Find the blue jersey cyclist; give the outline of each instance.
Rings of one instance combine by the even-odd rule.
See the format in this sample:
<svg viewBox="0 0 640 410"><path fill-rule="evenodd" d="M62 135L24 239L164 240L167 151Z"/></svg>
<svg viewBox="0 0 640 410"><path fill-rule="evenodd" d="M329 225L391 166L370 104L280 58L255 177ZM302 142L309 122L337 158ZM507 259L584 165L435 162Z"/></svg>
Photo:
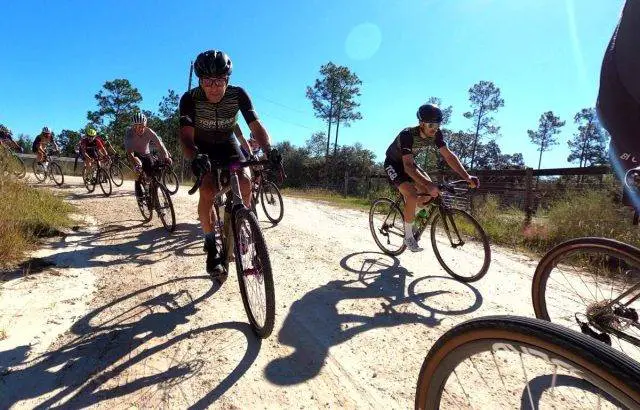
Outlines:
<svg viewBox="0 0 640 410"><path fill-rule="evenodd" d="M199 80L199 86L185 93L179 103L180 121L180 138L185 156L192 160L192 168L195 174L203 176L199 194L198 214L205 237L204 249L207 253L206 266L207 272L215 277L225 276L222 257L218 252L214 232L215 214L211 212L214 196L218 192L211 173L207 169L207 161L210 160L221 166L245 159L234 136L239 112L242 116L260 145L269 155L269 159L278 163L280 159L277 150L271 150L270 137L260 121L249 97L243 88L229 84L229 78L232 72L232 61L224 52L217 50L210 50L199 54L194 63L194 70ZM248 170L238 171L240 186L245 204L249 207L251 191Z"/></svg>
<svg viewBox="0 0 640 410"><path fill-rule="evenodd" d="M417 243L414 237L412 227L417 205L419 200L418 194L429 194L432 198L439 194L438 187L423 170L418 167L415 161L415 156L431 145L435 145L449 166L473 187L479 186L479 181L477 177L469 175L455 154L449 150L444 140L440 125L442 121L442 110L435 104L423 104L417 111L418 126L406 128L399 133L387 150L384 168L390 181L401 193L404 199L404 242L409 250L416 252L423 250ZM424 197L420 200L424 203Z"/></svg>

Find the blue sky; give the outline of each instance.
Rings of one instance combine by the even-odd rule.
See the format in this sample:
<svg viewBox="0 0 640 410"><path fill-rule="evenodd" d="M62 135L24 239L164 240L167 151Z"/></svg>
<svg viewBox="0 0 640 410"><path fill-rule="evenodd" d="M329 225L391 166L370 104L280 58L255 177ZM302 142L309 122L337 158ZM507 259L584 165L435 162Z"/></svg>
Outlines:
<svg viewBox="0 0 640 410"><path fill-rule="evenodd" d="M0 41L0 121L18 133L36 134L45 123L56 131L81 128L86 122L86 111L96 109L94 95L106 80L128 78L143 96L142 108L154 110L169 88L182 93L187 87L189 62L202 50L213 48L223 49L233 58L234 68L231 84L243 86L251 96L258 113L275 141L286 139L300 146L315 131L326 131L326 125L315 118L305 94L306 85L312 85L321 65L329 61L348 66L363 80L361 103L362 120L340 131L340 144L360 142L383 159L384 151L399 130L415 123L415 109L431 95L454 107L451 129L468 129L472 124L461 115L469 109L468 89L479 80L493 81L501 90L506 105L495 116L503 135L497 140L505 153L522 152L528 166L537 166L538 154L529 142L526 131L537 128L538 118L544 111L552 110L567 123L554 150L543 155L542 167L566 166L567 142L575 130L572 116L582 108L594 106L603 51L617 22L623 0L389 0L219 1L163 2L159 1L105 2L2 0L3 37Z"/></svg>

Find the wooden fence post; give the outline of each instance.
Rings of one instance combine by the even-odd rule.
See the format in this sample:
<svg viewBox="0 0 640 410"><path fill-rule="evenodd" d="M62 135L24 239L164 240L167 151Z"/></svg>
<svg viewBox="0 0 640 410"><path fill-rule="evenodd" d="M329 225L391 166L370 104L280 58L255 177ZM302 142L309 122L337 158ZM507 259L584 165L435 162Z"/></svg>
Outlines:
<svg viewBox="0 0 640 410"><path fill-rule="evenodd" d="M525 201L524 205L525 219L525 226L527 226L531 223L532 213L533 213L532 206L532 200L533 194L532 190L533 182L533 168L526 168L525 179Z"/></svg>

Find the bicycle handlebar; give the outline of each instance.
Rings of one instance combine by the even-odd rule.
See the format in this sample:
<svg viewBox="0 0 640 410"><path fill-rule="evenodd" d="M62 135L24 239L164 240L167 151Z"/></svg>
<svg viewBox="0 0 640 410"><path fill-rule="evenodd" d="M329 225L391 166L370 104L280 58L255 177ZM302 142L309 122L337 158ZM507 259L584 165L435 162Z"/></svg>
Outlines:
<svg viewBox="0 0 640 410"><path fill-rule="evenodd" d="M250 161L235 163L227 164L223 165L211 164L211 171L215 170L219 170L228 169L231 171L239 170L238 169L252 166L267 165L272 163L268 160L259 160L257 161ZM197 178L192 188L188 192L189 196L190 195L194 194L199 188L201 186L203 174L197 176Z"/></svg>

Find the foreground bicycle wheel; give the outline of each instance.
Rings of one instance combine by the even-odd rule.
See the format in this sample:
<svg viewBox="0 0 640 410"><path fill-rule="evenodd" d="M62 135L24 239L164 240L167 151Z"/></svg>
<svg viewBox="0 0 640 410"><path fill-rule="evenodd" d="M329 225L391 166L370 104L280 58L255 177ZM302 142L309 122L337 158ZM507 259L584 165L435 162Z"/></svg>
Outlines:
<svg viewBox="0 0 640 410"><path fill-rule="evenodd" d="M173 195L178 191L179 187L179 183L177 175L172 168L165 168L162 173L162 177L161 180L167 190L169 194Z"/></svg>
<svg viewBox="0 0 640 410"><path fill-rule="evenodd" d="M260 338L267 338L273 330L275 319L275 295L271 265L266 244L255 215L246 208L240 208L235 214L233 227L234 235L234 244L236 268L244 307L253 330Z"/></svg>
<svg viewBox="0 0 640 410"><path fill-rule="evenodd" d="M460 281L471 282L479 280L487 273L491 259L491 252L488 237L480 225L471 215L464 211L452 208L437 214L432 221L431 230L431 242L436 257L441 265L451 276Z"/></svg>
<svg viewBox="0 0 640 410"><path fill-rule="evenodd" d="M637 409L640 405L640 365L612 348L584 335L555 324L536 319L511 316L492 316L467 321L446 332L431 348L422 366L418 380L415 404L415 409L518 408L534 409L551 408L587 409L592 408L622 408Z"/></svg>
<svg viewBox="0 0 640 410"><path fill-rule="evenodd" d="M156 211L165 229L169 232L174 232L176 225L175 212L169 191L162 185L156 185L155 199Z"/></svg>
<svg viewBox="0 0 640 410"><path fill-rule="evenodd" d="M109 175L113 183L116 187L118 187L122 186L124 178L121 166L119 163L112 163L109 168Z"/></svg>
<svg viewBox="0 0 640 410"><path fill-rule="evenodd" d="M33 165L33 169L34 175L35 177L38 182L44 182L47 176L47 172L44 165L42 163L38 162L34 159Z"/></svg>
<svg viewBox="0 0 640 410"><path fill-rule="evenodd" d="M612 239L587 237L567 241L553 248L540 260L533 279L532 296L535 313L538 318L551 321L590 335L621 351L637 361L640 361L640 324L638 316L640 309L640 249Z"/></svg>
<svg viewBox="0 0 640 410"><path fill-rule="evenodd" d="M139 209L143 217L144 222L148 222L152 219L153 215L152 201L149 196L148 190L146 185L142 184L137 179L134 183L135 188L134 192Z"/></svg>
<svg viewBox="0 0 640 410"><path fill-rule="evenodd" d="M58 186L62 186L64 183L64 175L60 165L55 162L51 162L49 165L49 173L51 177L56 184Z"/></svg>
<svg viewBox="0 0 640 410"><path fill-rule="evenodd" d="M391 199L385 198L379 198L374 201L370 209L369 216L369 225L371 233L378 247L385 253L392 256L398 256L404 251L406 247L404 243L404 224L403 215L400 209Z"/></svg>
<svg viewBox="0 0 640 410"><path fill-rule="evenodd" d="M263 210L266 216L274 225L279 223L283 219L284 208L281 194L277 186L272 181L264 180L261 185L260 193L260 197Z"/></svg>

